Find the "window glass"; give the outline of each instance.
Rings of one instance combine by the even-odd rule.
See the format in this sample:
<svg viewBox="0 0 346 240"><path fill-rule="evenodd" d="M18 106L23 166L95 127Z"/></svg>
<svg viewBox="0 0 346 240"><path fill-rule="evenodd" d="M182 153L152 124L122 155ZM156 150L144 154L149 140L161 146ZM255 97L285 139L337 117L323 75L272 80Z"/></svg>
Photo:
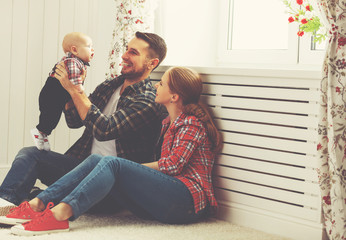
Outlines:
<svg viewBox="0 0 346 240"><path fill-rule="evenodd" d="M320 43L316 42L315 43L312 39L311 44L311 50L321 51L325 50L325 48L326 42L324 41Z"/></svg>
<svg viewBox="0 0 346 240"><path fill-rule="evenodd" d="M168 47L168 53L164 63L168 65L211 66L277 66L284 66L300 64L304 65L321 65L325 55L325 42L320 43L314 42L312 37L308 34L298 38L299 25L288 22L289 15L285 6L281 0L179 0L159 0L155 19L155 31L165 39Z"/></svg>
<svg viewBox="0 0 346 240"><path fill-rule="evenodd" d="M321 51L325 50L326 46L327 38L323 41L319 42L314 41L314 37L311 37L311 46L310 50L314 50Z"/></svg>
<svg viewBox="0 0 346 240"><path fill-rule="evenodd" d="M285 11L285 7L281 1L282 0L246 0L248 1L240 0L230 0L229 32L230 30L229 37L229 49L235 50L248 49L259 49L263 50L268 49L288 49L288 15Z"/></svg>

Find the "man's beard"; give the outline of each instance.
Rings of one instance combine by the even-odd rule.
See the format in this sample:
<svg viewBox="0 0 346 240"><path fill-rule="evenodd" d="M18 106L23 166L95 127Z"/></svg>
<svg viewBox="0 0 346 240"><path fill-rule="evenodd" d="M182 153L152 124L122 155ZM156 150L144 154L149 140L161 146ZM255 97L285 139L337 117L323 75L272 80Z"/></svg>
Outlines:
<svg viewBox="0 0 346 240"><path fill-rule="evenodd" d="M133 70L126 73L123 73L123 71L121 71L122 76L126 78L125 79L129 80L133 79L137 79L143 75L146 70L147 66L147 64L144 64L142 68L136 71Z"/></svg>

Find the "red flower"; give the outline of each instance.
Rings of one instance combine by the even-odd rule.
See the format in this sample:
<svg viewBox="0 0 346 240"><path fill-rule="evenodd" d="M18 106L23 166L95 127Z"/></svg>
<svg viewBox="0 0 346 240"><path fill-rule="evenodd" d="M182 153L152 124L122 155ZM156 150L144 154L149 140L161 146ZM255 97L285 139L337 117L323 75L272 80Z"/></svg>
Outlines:
<svg viewBox="0 0 346 240"><path fill-rule="evenodd" d="M324 202L328 205L331 205L331 201L330 196L324 196L323 198Z"/></svg>
<svg viewBox="0 0 346 240"><path fill-rule="evenodd" d="M346 38L340 37L338 40L338 45L341 46L345 46L346 44Z"/></svg>
<svg viewBox="0 0 346 240"><path fill-rule="evenodd" d="M308 5L305 7L307 11L311 11L311 7L312 6Z"/></svg>
<svg viewBox="0 0 346 240"><path fill-rule="evenodd" d="M308 23L308 22L305 18L301 20L301 23L304 24Z"/></svg>
<svg viewBox="0 0 346 240"><path fill-rule="evenodd" d="M300 37L304 35L304 31L300 31L296 34Z"/></svg>
<svg viewBox="0 0 346 240"><path fill-rule="evenodd" d="M341 91L340 87L336 87L336 92L338 93L342 92Z"/></svg>
<svg viewBox="0 0 346 240"><path fill-rule="evenodd" d="M132 14L132 10L130 10L127 12L131 15Z"/></svg>
<svg viewBox="0 0 346 240"><path fill-rule="evenodd" d="M143 21L142 21L138 19L137 19L135 23L138 24L139 23L143 24Z"/></svg>
<svg viewBox="0 0 346 240"><path fill-rule="evenodd" d="M295 21L295 20L292 16L288 18L289 23L291 23Z"/></svg>
<svg viewBox="0 0 346 240"><path fill-rule="evenodd" d="M296 0L296 1L298 5L302 5L303 4L303 0Z"/></svg>
<svg viewBox="0 0 346 240"><path fill-rule="evenodd" d="M322 144L320 142L317 146L317 150L318 150L322 149Z"/></svg>

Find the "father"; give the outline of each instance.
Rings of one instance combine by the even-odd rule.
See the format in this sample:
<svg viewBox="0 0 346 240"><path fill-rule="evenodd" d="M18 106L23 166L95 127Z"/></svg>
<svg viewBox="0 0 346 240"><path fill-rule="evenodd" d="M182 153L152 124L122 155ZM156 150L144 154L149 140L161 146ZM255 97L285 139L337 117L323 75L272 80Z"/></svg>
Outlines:
<svg viewBox="0 0 346 240"><path fill-rule="evenodd" d="M155 103L155 89L150 82L149 75L165 58L167 49L164 40L156 34L137 32L135 36L128 44L126 51L122 57L122 75L114 79L105 81L99 85L89 97L77 91L67 78L67 74L63 67L59 65L56 75L64 88L68 91L72 98L71 102L67 103L64 111L67 124L70 128L77 128L85 126L85 131L79 140L64 154L51 151L41 151L34 147L28 147L21 149L15 158L9 171L0 188L0 215L7 215L9 209L19 204L27 198L37 179L40 179L42 183L49 185L53 183L80 163L88 156L93 153L117 156L140 163L153 161L155 144L161 128L162 112L161 107Z"/></svg>

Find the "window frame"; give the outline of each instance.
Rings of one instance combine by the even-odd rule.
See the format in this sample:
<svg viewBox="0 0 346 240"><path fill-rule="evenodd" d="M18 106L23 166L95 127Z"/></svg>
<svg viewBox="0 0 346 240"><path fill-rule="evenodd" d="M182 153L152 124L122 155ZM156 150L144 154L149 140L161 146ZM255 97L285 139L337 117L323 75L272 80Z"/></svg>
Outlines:
<svg viewBox="0 0 346 240"><path fill-rule="evenodd" d="M311 36L308 34L302 37L298 37L297 34L299 28L298 24L289 24L287 21L288 27L288 48L284 50L233 50L228 48L230 41L231 33L229 30L232 23L232 17L231 17L233 2L235 0L219 0L219 20L218 43L217 57L216 62L219 66L252 64L261 65L298 65L322 65L325 53L325 51L319 50L311 50Z"/></svg>

